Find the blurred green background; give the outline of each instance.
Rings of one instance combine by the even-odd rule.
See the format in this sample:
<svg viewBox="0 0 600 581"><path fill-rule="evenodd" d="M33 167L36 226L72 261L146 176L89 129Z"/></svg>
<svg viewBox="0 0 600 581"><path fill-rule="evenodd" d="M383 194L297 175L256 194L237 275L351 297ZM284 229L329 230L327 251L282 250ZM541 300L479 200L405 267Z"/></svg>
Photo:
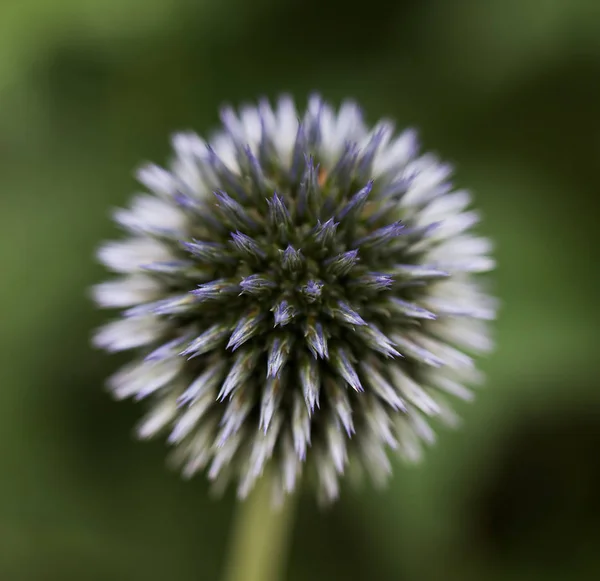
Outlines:
<svg viewBox="0 0 600 581"><path fill-rule="evenodd" d="M105 278L92 256L99 241L117 233L108 218L111 207L125 202L135 188L131 170L143 160L166 161L172 131L192 128L204 134L216 125L218 106L289 91L302 102L315 89L335 104L348 95L363 103L369 121L385 116L420 129L425 146L457 165L457 184L472 189L485 216L484 230L497 241L496 291L504 303L497 327L498 351L483 363L490 379L474 405L457 405L464 421L460 431L441 431L439 441L418 469L397 464L393 481L385 491L345 489L340 503L322 513L308 494L302 497L286 579L404 580L600 580L600 458L599 319L600 5L597 0L447 0L344 2L261 0L3 0L0 9L0 359L0 581L214 580L222 568L235 499L230 495L218 503L208 497L203 478L185 483L164 467L164 443L135 443L130 430L143 409L129 403L114 403L102 388L103 380L120 362L89 348L90 331L107 316L94 310L86 294L88 286Z"/></svg>

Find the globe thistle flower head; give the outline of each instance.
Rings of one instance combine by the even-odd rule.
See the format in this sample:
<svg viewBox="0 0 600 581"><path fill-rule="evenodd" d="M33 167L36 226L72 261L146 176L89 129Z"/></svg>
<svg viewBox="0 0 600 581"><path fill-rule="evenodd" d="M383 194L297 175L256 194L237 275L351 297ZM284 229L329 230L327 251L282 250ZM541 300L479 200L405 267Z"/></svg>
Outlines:
<svg viewBox="0 0 600 581"><path fill-rule="evenodd" d="M148 413L136 430L143 439L165 432L176 463L187 477L205 469L217 486L232 481L243 498L268 466L277 496L293 490L303 469L314 476L320 498L336 498L340 479L349 464L382 483L390 472L389 449L415 461L420 457L422 444L434 440L429 418L452 419L446 395L470 398L468 386L480 379L470 355L492 347L485 321L494 318L495 302L481 290L476 274L493 268L490 241L471 233L479 218L467 192L453 190L449 180L452 169L430 154L420 154L414 131L397 134L386 120L369 129L356 105L346 101L337 112L315 95L301 116L288 96L280 99L274 109L264 100L256 107L226 108L221 112L222 128L207 142L192 133L176 134L173 140L175 156L168 170L150 164L139 171L139 180L148 190L113 215L128 236L102 245L97 256L117 277L93 289L99 306L122 310L118 318L96 332L94 343L111 352L134 350L134 360L110 379L109 388L116 397L148 400Z"/></svg>

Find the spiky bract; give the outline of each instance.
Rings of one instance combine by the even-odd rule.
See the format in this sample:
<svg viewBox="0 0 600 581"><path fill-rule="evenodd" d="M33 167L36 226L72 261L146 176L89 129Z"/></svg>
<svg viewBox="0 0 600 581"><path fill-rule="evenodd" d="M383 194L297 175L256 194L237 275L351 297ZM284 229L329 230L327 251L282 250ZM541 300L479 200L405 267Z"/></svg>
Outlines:
<svg viewBox="0 0 600 581"><path fill-rule="evenodd" d="M293 102L284 96L273 110L267 102L235 112L228 107L222 111L223 128L208 143L191 133L175 135L173 142L176 155L169 170L147 165L138 176L150 193L136 196L129 209L118 210L114 217L130 236L102 246L99 260L121 277L94 287L99 306L123 309L120 317L97 332L94 343L110 351L135 349L139 356L110 380L110 389L119 398L149 399L149 413L137 430L143 439L165 431L186 477L204 468L217 484L235 480L241 497L246 495L269 462L276 492L292 491L304 466L316 477L318 494L329 500L338 495L338 479L349 463L381 482L391 469L386 450L391 447L410 459L418 459L422 443L434 440L427 417L451 418L444 394L470 398L466 385L479 379L468 352L486 351L491 346L484 320L494 317L494 301L480 290L473 274L491 269L490 242L469 232L478 220L466 191L453 191L449 179L451 168L431 155L420 155L413 131L396 135L389 121L367 129L356 104L344 103L337 112L315 96L299 121Z"/></svg>

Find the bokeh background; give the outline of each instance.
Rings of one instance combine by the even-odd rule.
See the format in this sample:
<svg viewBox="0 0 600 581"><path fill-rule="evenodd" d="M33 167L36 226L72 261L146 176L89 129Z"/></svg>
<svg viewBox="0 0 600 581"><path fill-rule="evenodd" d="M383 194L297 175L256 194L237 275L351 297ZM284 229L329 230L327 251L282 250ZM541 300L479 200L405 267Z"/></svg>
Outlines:
<svg viewBox="0 0 600 581"><path fill-rule="evenodd" d="M235 509L232 495L219 502L210 499L202 477L186 483L164 467L165 445L135 443L130 430L143 409L109 399L101 384L120 362L89 348L90 331L106 318L92 307L85 289L105 276L92 257L98 242L117 233L109 220L109 209L125 202L135 187L131 170L143 160L166 161L172 131L192 128L204 134L216 125L218 106L289 91L302 102L315 89L335 104L348 95L362 102L370 122L385 116L420 129L424 144L457 165L457 184L472 189L485 216L485 231L496 240L499 265L494 281L503 306L497 328L499 348L483 365L490 379L474 405L457 405L464 421L460 431L444 431L420 468L396 465L394 480L385 491L345 489L340 503L322 513L309 495L302 496L286 579L399 581L444 580L594 580L600 578L600 448L599 321L600 5L597 0L445 0L344 2L268 0L2 0L0 7L0 575L1 581L216 580L226 559L227 532Z"/></svg>

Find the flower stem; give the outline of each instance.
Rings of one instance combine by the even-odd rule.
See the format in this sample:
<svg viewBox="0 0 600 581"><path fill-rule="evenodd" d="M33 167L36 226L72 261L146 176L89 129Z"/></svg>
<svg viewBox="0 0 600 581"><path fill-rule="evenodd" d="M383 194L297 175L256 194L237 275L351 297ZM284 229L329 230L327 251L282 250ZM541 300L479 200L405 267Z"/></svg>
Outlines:
<svg viewBox="0 0 600 581"><path fill-rule="evenodd" d="M283 506L273 507L269 477L262 477L249 497L237 506L238 512L234 520L229 554L224 581L280 581L287 558L289 538L291 534L294 499L290 494L284 501Z"/></svg>

